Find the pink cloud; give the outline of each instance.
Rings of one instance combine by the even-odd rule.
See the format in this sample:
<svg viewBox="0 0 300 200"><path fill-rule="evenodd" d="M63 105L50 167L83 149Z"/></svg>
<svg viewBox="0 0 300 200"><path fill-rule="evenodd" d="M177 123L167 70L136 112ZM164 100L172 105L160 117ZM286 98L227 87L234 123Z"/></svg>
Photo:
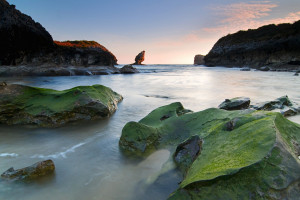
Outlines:
<svg viewBox="0 0 300 200"><path fill-rule="evenodd" d="M202 30L207 33L216 33L220 34L225 35L229 33L233 33L240 30L254 29L264 25L270 24L289 23L296 21L300 19L300 11L298 12L289 13L288 15L282 18L264 19L261 18L269 16L273 8L278 7L278 5L274 4L269 1L260 1L262 2L250 3L240 3L219 7L214 8L213 10L219 13L219 17L224 18L214 27L203 28Z"/></svg>

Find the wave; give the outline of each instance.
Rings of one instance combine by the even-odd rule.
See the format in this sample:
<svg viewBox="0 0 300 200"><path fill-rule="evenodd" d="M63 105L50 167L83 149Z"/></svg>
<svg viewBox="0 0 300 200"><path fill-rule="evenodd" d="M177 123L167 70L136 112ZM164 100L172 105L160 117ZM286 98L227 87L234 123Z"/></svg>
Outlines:
<svg viewBox="0 0 300 200"><path fill-rule="evenodd" d="M87 143L85 141L84 143L80 143L73 146L65 151L56 153L54 154L47 155L37 154L30 157L33 158L42 158L40 159L49 158L57 158L61 157L63 158L67 158L66 154L73 152L75 152L75 148L76 149L80 147L85 144Z"/></svg>
<svg viewBox="0 0 300 200"><path fill-rule="evenodd" d="M0 153L0 157L15 157L20 156L18 154L14 153Z"/></svg>

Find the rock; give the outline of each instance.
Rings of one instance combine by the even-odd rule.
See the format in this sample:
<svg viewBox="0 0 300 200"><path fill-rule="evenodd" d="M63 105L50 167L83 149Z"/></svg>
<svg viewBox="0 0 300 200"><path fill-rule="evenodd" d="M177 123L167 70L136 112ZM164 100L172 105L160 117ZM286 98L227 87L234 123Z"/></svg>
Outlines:
<svg viewBox="0 0 300 200"><path fill-rule="evenodd" d="M129 74L138 73L139 71L131 65L127 65L123 66L120 70L120 73L125 74Z"/></svg>
<svg viewBox="0 0 300 200"><path fill-rule="evenodd" d="M177 165L181 170L182 171L185 173L191 165L201 153L203 140L202 141L198 135L197 135L189 138L189 139L182 143L177 146L174 156L174 160Z"/></svg>
<svg viewBox="0 0 300 200"><path fill-rule="evenodd" d="M265 110L269 111L278 110L285 116L293 116L298 114L299 112L300 114L300 106L296 103L291 101L288 97L289 96L283 96L271 101L270 101L259 103L255 105L252 105L251 107L257 110Z"/></svg>
<svg viewBox="0 0 300 200"><path fill-rule="evenodd" d="M263 71L267 71L271 69L277 71L292 71L300 69L300 49L298 48L300 44L299 40L300 34L300 20L292 24L266 25L256 29L250 29L246 31L240 31L236 33L227 35L218 40L211 50L204 58L206 66L220 66L233 67L240 66L238 67L248 66L252 68L259 69Z"/></svg>
<svg viewBox="0 0 300 200"><path fill-rule="evenodd" d="M113 66L118 62L115 56L103 46L93 41L70 41L60 42L56 41L54 42L51 36L42 25L36 22L30 17L15 9L15 6L12 6L4 0L0 0L0 16L1 20L0 25L0 65L9 66L21 66L25 65L34 66L32 69L38 70L39 66L55 67L78 66Z"/></svg>
<svg viewBox="0 0 300 200"><path fill-rule="evenodd" d="M122 96L111 90L111 89L101 85L85 86L81 86L62 91L58 91L50 89L39 88L21 85L16 85L12 84L5 87L0 87L0 124L17 125L15 124L26 125L34 125L46 127L55 127L63 125L69 122L81 120L89 120L105 118L113 114L117 108L117 103L123 99Z"/></svg>
<svg viewBox="0 0 300 200"><path fill-rule="evenodd" d="M38 162L28 167L22 168L23 169L14 170L14 168L11 168L4 172L1 176L2 179L15 181L20 180L28 181L32 180L45 176L53 174L55 170L55 166L53 161L51 160L46 160L44 161Z"/></svg>
<svg viewBox="0 0 300 200"><path fill-rule="evenodd" d="M250 71L252 70L248 67L243 67L245 68L241 68L240 71Z"/></svg>
<svg viewBox="0 0 300 200"><path fill-rule="evenodd" d="M260 71L270 71L270 68L266 66L259 68Z"/></svg>
<svg viewBox="0 0 300 200"><path fill-rule="evenodd" d="M2 82L1 84L0 82L0 86L4 87L8 85L7 84L6 82Z"/></svg>
<svg viewBox="0 0 300 200"><path fill-rule="evenodd" d="M204 59L204 55L199 55L201 54L197 55L194 57L194 65L204 65L205 64Z"/></svg>
<svg viewBox="0 0 300 200"><path fill-rule="evenodd" d="M145 51L140 52L138 55L137 55L135 59L135 63L132 65L142 65L142 63L145 59Z"/></svg>
<svg viewBox="0 0 300 200"><path fill-rule="evenodd" d="M300 176L299 149L300 139L299 135L300 125L289 121L279 113L262 111L246 110L229 111L213 108L198 112L178 116L178 110L184 109L180 103L175 103L158 108L138 122L130 122L124 127L120 141L120 148L128 150L138 156L142 151L128 148L134 146L146 146L161 149L167 148L171 151L171 155L175 155L176 149L181 153L179 146L185 149L188 145L197 152L197 139L185 144L193 135L203 139L199 156L191 156L195 160L186 165L182 180L177 189L170 195L169 199L239 199L249 199L249 195L254 199L296 199L300 196L299 184ZM235 122L231 131L224 129L229 121ZM160 118L166 115L170 117L162 122ZM125 128L130 124L131 128ZM188 153L184 155L192 155Z"/></svg>
<svg viewBox="0 0 300 200"><path fill-rule="evenodd" d="M26 15L15 9L15 6L11 5L5 0L0 0L0 20L1 18L0 27L0 61L2 65L15 65L20 58L26 56L23 54L32 53L37 53L45 49L50 49L54 47L53 41L51 35L47 32L43 26L36 22L32 20L32 18Z"/></svg>
<svg viewBox="0 0 300 200"><path fill-rule="evenodd" d="M277 100L269 101L265 102L254 105L253 108L257 110L265 110L269 111L277 109L283 109L285 105L286 106L292 106L292 102L289 100L288 96L283 96L276 99Z"/></svg>
<svg viewBox="0 0 300 200"><path fill-rule="evenodd" d="M219 106L220 109L229 110L238 110L245 109L249 108L250 102L250 98L246 97L238 97L231 99L227 99L221 104Z"/></svg>
<svg viewBox="0 0 300 200"><path fill-rule="evenodd" d="M293 75L295 76L299 76L299 72L297 72Z"/></svg>

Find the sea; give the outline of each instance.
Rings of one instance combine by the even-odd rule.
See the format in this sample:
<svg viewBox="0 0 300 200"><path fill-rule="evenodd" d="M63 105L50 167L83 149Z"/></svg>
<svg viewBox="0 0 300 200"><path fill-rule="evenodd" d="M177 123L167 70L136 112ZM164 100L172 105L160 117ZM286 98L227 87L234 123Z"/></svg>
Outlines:
<svg viewBox="0 0 300 200"><path fill-rule="evenodd" d="M92 76L29 77L1 77L0 82L13 83L62 90L82 85L88 85L101 84L109 87L123 96L124 100L118 105L118 109L110 118L102 120L78 122L57 128L40 128L24 126L10 126L0 125L0 174L12 167L17 169L32 165L36 162L52 158L56 167L55 174L29 183L0 181L0 200L38 200L42 199L53 200L152 200L164 200L177 188L182 178L180 173L176 169L172 169L160 176L162 168L171 155L167 149L161 149L142 159L125 155L119 149L119 141L124 125L130 121L138 121L157 108L175 102L181 102L185 108L198 111L213 107L217 107L226 99L243 96L251 98L251 104L273 100L286 94L291 100L300 103L300 77L291 72L282 72L242 71L238 68L211 67L187 65L146 65L142 66L136 66L140 72L136 74L123 74ZM300 124L300 115L288 118L292 121Z"/></svg>

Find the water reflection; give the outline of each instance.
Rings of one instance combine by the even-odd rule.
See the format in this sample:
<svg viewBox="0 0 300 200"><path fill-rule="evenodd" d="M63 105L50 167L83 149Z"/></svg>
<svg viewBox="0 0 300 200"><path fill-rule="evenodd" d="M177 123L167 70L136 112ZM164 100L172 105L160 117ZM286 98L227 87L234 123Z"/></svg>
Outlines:
<svg viewBox="0 0 300 200"><path fill-rule="evenodd" d="M243 72L237 69L211 68L188 66L142 66L140 71L149 72L131 75L92 76L70 77L37 77L15 78L0 78L0 82L4 80L11 83L16 83L62 90L81 85L103 84L111 88L124 96L123 102L119 104L117 112L109 119L87 122L75 123L59 128L49 129L18 126L14 127L0 126L0 172L3 172L12 166L17 169L31 165L38 161L49 158L53 159L56 165L56 175L51 181L38 182L34 184L8 184L0 181L0 199L126 199L164 199L175 189L180 178L176 170L170 171L164 176L159 177L152 185L147 184L148 178L159 172L163 164L169 157L169 151L163 150L156 152L145 160L128 159L119 152L118 142L123 126L129 121L138 121L154 109L160 106L179 101L187 108L198 111L211 107L217 107L224 99L239 96L249 96L253 103L275 99L286 94L295 101L300 102L300 96L299 92L300 78L292 75L294 73L262 72L257 71ZM300 123L300 116L289 118ZM154 69L158 73L153 73Z"/></svg>

